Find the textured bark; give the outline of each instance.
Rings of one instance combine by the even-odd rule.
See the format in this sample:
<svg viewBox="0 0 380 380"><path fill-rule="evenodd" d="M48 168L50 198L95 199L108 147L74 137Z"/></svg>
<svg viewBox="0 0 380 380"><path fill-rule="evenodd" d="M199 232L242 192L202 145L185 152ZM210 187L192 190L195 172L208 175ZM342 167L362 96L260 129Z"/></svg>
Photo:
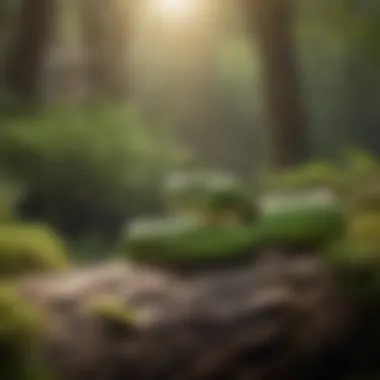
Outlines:
<svg viewBox="0 0 380 380"><path fill-rule="evenodd" d="M308 137L308 124L303 102L296 53L296 47L293 31L293 0L244 0L245 7L253 43L258 45L262 60L263 81L266 103L266 114L271 136L273 149L272 156L274 165L279 167L296 165L305 160L310 153Z"/></svg>
<svg viewBox="0 0 380 380"><path fill-rule="evenodd" d="M299 374L306 375L321 363L318 359L325 349L338 340L345 329L346 313L345 303L336 290L332 278L316 257L290 257L286 255L265 254L245 266L187 274L130 264L116 264L74 272L62 276L31 280L22 283L21 291L28 300L46 311L48 316L43 351L52 370L61 380L182 379L252 379L256 377L262 379L296 379ZM97 297L109 294L137 312L136 326L108 326L86 308L87 303Z"/></svg>
<svg viewBox="0 0 380 380"><path fill-rule="evenodd" d="M55 0L24 0L22 1L18 24L18 30L11 46L8 58L5 67L5 77L4 79L6 92L17 100L28 104L33 103L38 99L42 68L45 57L45 53L51 36L52 29L54 22Z"/></svg>

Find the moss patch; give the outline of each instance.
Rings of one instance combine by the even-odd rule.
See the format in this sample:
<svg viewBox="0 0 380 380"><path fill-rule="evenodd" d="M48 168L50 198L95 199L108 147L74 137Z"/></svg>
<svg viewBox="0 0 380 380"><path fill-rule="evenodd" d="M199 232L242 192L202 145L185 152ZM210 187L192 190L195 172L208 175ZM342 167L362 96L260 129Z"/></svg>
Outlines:
<svg viewBox="0 0 380 380"><path fill-rule="evenodd" d="M130 240L129 245L129 256L135 259L142 259L155 261L200 262L229 259L238 252L246 252L256 245L258 237L254 225L240 226L233 227L227 226L209 226L177 235L175 234L170 234L138 240Z"/></svg>
<svg viewBox="0 0 380 380"><path fill-rule="evenodd" d="M326 247L328 244L337 239L344 233L345 225L345 217L339 207L333 206L313 206L304 208L297 210L282 210L263 216L258 225L260 232L260 240L262 244L269 245L274 245L285 248L288 247L321 248Z"/></svg>
<svg viewBox="0 0 380 380"><path fill-rule="evenodd" d="M40 272L54 270L61 270L66 268L68 264L63 243L57 235L47 227L35 225L13 224L0 225L0 276L12 276L35 272Z"/></svg>
<svg viewBox="0 0 380 380"><path fill-rule="evenodd" d="M88 306L89 313L98 317L103 321L111 324L129 326L134 326L137 322L137 317L134 311L130 308L125 305L119 300L110 296L104 296L102 297L98 297L91 300Z"/></svg>
<svg viewBox="0 0 380 380"><path fill-rule="evenodd" d="M0 286L0 371L2 379L11 380L42 380L49 379L47 371L40 360L38 351L39 347L40 335L43 324L42 316L18 297L16 292L10 286Z"/></svg>
<svg viewBox="0 0 380 380"><path fill-rule="evenodd" d="M307 207L302 209L276 212L264 216L255 222L243 225L239 224L214 225L207 224L191 225L181 228L180 223L165 226L165 219L157 222L156 229L154 223L143 233L133 233L129 235L126 245L128 256L136 260L144 260L154 262L176 262L180 263L213 262L217 263L224 260L237 259L241 256L253 255L260 249L271 246L276 246L284 248L299 247L311 248L324 247L332 240L339 238L344 229L344 216L338 207L333 206Z"/></svg>

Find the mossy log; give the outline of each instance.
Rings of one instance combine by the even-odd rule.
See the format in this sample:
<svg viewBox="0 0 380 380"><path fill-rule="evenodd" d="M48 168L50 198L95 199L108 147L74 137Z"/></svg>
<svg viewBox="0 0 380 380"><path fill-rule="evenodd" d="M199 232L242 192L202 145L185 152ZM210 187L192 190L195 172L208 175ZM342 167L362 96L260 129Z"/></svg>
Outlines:
<svg viewBox="0 0 380 380"><path fill-rule="evenodd" d="M295 378L319 363L317 358L344 335L347 312L346 303L335 286L333 279L317 257L305 255L300 256L266 253L257 256L251 263L238 267L186 274L145 266L135 263L117 263L41 278L27 278L19 284L20 294L45 313L47 322L42 343L43 359L57 380L115 380L228 379L263 378L268 379Z"/></svg>

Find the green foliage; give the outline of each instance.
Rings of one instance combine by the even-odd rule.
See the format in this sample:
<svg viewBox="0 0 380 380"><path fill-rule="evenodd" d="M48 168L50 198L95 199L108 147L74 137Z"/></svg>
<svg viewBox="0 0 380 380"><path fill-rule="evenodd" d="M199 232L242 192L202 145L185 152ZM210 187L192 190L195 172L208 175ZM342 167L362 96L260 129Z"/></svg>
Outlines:
<svg viewBox="0 0 380 380"><path fill-rule="evenodd" d="M299 168L272 176L264 184L264 188L287 193L294 193L294 202L290 204L290 209L296 210L298 205L302 203L302 195L299 191L303 189L323 188L335 194L340 200L338 208L341 207L346 216L347 224L346 242L337 243L336 247L340 246L342 250L361 251L363 254L369 250L376 250L376 244L380 223L377 215L380 204L380 164L376 158L360 150L350 150L339 164L319 163L310 163ZM323 224L323 215L326 211L320 210L321 214L316 219L316 223ZM293 229L303 228L301 224ZM339 214L338 210L336 216Z"/></svg>
<svg viewBox="0 0 380 380"><path fill-rule="evenodd" d="M292 190L306 187L321 186L331 190L338 195L344 215L345 222L340 234L334 235L321 251L330 267L334 272L339 285L360 312L361 324L358 328L357 337L352 347L349 368L353 369L353 373L360 375L356 377L367 378L359 374L376 372L380 348L379 302L380 296L380 168L378 159L360 151L350 151L338 165L325 164L324 166L311 164L301 170L297 170L278 176L272 184L275 189L283 189ZM310 214L296 223L294 219L289 221L277 219L280 229L286 226L292 231L297 241L301 241L301 233L313 223ZM340 226L337 219L328 219L323 211L315 220L314 232L325 229L331 231ZM296 210L296 205L302 203L302 198L295 196L294 202L290 202L289 210ZM281 236L279 230L275 231L273 238ZM331 221L336 226L330 225Z"/></svg>
<svg viewBox="0 0 380 380"><path fill-rule="evenodd" d="M62 241L48 228L36 225L12 224L0 225L0 277L13 276L37 272L41 272L61 270L65 269L68 265Z"/></svg>
<svg viewBox="0 0 380 380"><path fill-rule="evenodd" d="M205 200L205 212L215 216L222 221L225 216L229 216L235 219L237 223L244 223L253 222L257 216L258 212L253 200L248 194L241 189L233 189L231 190L218 191L213 194L210 194Z"/></svg>
<svg viewBox="0 0 380 380"><path fill-rule="evenodd" d="M345 225L345 217L339 205L333 205L307 206L301 208L275 211L263 216L260 220L259 225L261 242L266 245L270 245L280 247L289 247L314 248L323 248L340 237L344 233Z"/></svg>
<svg viewBox="0 0 380 380"><path fill-rule="evenodd" d="M368 212L349 214L347 232L343 238L337 241L331 246L327 252L327 258L336 269L340 273L345 276L345 283L353 293L359 292L360 294L367 293L367 296L376 294L380 295L380 212Z"/></svg>
<svg viewBox="0 0 380 380"><path fill-rule="evenodd" d="M167 235L171 236L185 234L199 229L203 227L203 224L200 218L195 215L190 215L183 215L171 217L142 219L138 219L131 223L126 231L126 236L136 241L160 237Z"/></svg>
<svg viewBox="0 0 380 380"><path fill-rule="evenodd" d="M204 199L205 195L213 194L219 191L228 191L240 189L242 185L236 178L217 171L199 170L190 170L186 172L174 172L168 177L164 186L164 193L169 200L173 198L182 201L186 207L200 207L200 205Z"/></svg>
<svg viewBox="0 0 380 380"><path fill-rule="evenodd" d="M344 156L340 163L336 164L327 162L313 162L305 164L293 170L277 173L269 176L263 181L262 186L264 191L272 190L281 192L317 188L326 188L338 195L349 206L358 206L370 203L369 208L375 206L373 202L378 203L380 194L380 164L376 157L360 150L350 150Z"/></svg>
<svg viewBox="0 0 380 380"><path fill-rule="evenodd" d="M294 193L293 202L289 201L283 217L281 214L281 205L274 207L275 213L274 223L269 223L267 240L278 241L283 247L290 236L293 242L302 243L304 237L310 237L314 235L321 242L320 237L326 237L323 243L325 248L320 251L325 253L326 259L340 277L342 286L346 289L347 293L361 302L374 302L380 295L380 168L378 160L365 152L355 150L347 153L339 164L319 163L310 163L294 170L276 175L265 183L266 188L290 194ZM337 195L339 202L335 211L322 208L303 215L299 214L295 217L292 213L297 213L297 208L302 207L303 201L300 190L315 187L322 187Z"/></svg>
<svg viewBox="0 0 380 380"><path fill-rule="evenodd" d="M380 202L380 166L377 160L370 156L362 152L355 151L350 153L347 157L344 168L341 172L342 189L341 194L342 198L345 202L347 212L347 232L341 241L337 241L329 250L329 258L336 266L341 271L347 270L350 274L354 272L356 267L360 273L367 273L369 279L375 277L380 273ZM364 281L360 284L357 284L358 288L365 288ZM378 289L380 293L380 282Z"/></svg>
<svg viewBox="0 0 380 380"><path fill-rule="evenodd" d="M153 229L151 235L145 234L145 237L138 237L130 236L126 243L126 250L128 257L138 260L145 260L155 262L169 262L181 264L191 263L218 262L239 258L239 254L253 254L251 251L255 246L256 241L258 237L252 225L224 226L213 226L205 225L202 227L179 232L175 230L166 232L160 235Z"/></svg>
<svg viewBox="0 0 380 380"><path fill-rule="evenodd" d="M379 210L380 204L380 163L376 158L361 151L352 151L347 156L344 169L341 175L343 179L343 187L342 195L345 199L349 207L357 211L371 211Z"/></svg>
<svg viewBox="0 0 380 380"><path fill-rule="evenodd" d="M16 292L9 287L2 286L0 289L0 368L1 378L7 380L45 380L49 378L38 358L38 347L43 320L41 315L19 298Z"/></svg>
<svg viewBox="0 0 380 380"><path fill-rule="evenodd" d="M21 194L20 188L19 188L13 183L6 178L0 175L0 223L9 222L16 218L15 206Z"/></svg>
<svg viewBox="0 0 380 380"><path fill-rule="evenodd" d="M379 194L375 186L371 193L363 183L365 178L372 185L377 184L379 177L378 165L375 159L361 152L350 152L340 167L329 164L312 164L272 177L272 182L267 182L267 186L276 190L274 195L260 200L261 214L254 219L231 221L229 211L235 210L244 198L240 187L218 188L209 187L210 191L196 189L204 197L200 214L186 218L180 214L178 218L155 220L145 224L145 228L132 228L127 235L125 248L134 259L185 261L220 260L248 252L252 253L264 247L295 248L329 250L330 259L338 260L339 252L344 251L343 255L347 261L351 251L360 251L362 256L378 251L379 222L377 215L369 214L367 209L376 210ZM253 202L249 201L241 208L251 210Z"/></svg>
<svg viewBox="0 0 380 380"><path fill-rule="evenodd" d="M270 176L263 182L264 189L267 189L283 191L319 187L325 187L333 189L338 189L341 182L340 179L340 170L329 163L321 162L313 162L311 163L305 164L293 170L279 173Z"/></svg>
<svg viewBox="0 0 380 380"><path fill-rule="evenodd" d="M125 238L124 249L128 256L134 259L161 262L167 261L182 264L188 263L213 262L217 263L226 260L231 260L253 255L259 250L266 247L299 248L314 249L326 247L332 241L337 239L342 235L345 225L345 219L339 205L307 205L297 209L283 209L265 214L253 222L242 224L211 224L195 218L179 218L155 220L142 226L137 224L128 233Z"/></svg>
<svg viewBox="0 0 380 380"><path fill-rule="evenodd" d="M218 172L201 171L193 173L175 173L165 188L168 201L169 208L176 213L192 211L197 211L207 217L214 217L214 219L221 219L228 214L235 217L237 222L243 222L252 221L256 215L256 209L253 201L244 188L243 184L235 178Z"/></svg>
<svg viewBox="0 0 380 380"><path fill-rule="evenodd" d="M101 107L84 110L70 109L56 110L30 118L17 118L0 132L0 161L7 172L22 183L29 194L38 198L42 202L34 208L41 211L38 217L48 221L55 226L76 226L93 230L108 228L110 223L123 221L127 216L141 210L157 207L159 202L158 191L163 174L184 158L182 151L174 148L172 143L162 131L148 126L135 109L126 107L114 108Z"/></svg>
<svg viewBox="0 0 380 380"><path fill-rule="evenodd" d="M340 174L341 188L340 194L346 208L347 224L346 233L326 250L326 258L330 264L341 278L341 283L348 293L362 303L376 303L380 293L380 171L379 161L362 152L355 151L350 153L346 158L345 164Z"/></svg>

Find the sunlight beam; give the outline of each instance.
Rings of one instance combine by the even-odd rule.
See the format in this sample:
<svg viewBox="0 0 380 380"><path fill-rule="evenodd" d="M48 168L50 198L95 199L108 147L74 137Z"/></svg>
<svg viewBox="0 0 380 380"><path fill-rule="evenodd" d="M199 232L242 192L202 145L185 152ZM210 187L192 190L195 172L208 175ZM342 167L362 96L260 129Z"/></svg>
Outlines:
<svg viewBox="0 0 380 380"><path fill-rule="evenodd" d="M159 12L165 16L172 17L181 17L186 16L192 11L194 0L156 0L156 8Z"/></svg>

